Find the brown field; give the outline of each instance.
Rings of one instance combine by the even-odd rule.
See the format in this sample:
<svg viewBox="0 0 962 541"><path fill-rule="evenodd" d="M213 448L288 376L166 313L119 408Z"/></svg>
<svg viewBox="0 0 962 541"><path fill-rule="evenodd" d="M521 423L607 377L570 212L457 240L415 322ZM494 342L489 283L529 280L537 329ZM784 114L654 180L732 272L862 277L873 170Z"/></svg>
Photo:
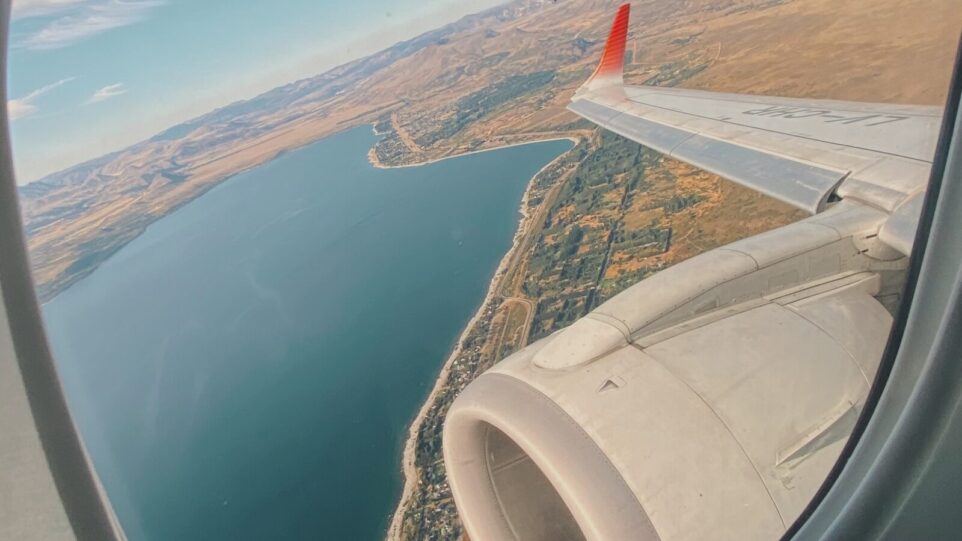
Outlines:
<svg viewBox="0 0 962 541"><path fill-rule="evenodd" d="M474 16L405 47L401 45L318 76L266 94L278 102L256 110L230 108L198 119L194 130L178 138L140 143L101 162L55 174L21 193L38 286L46 298L95 269L97 264L135 236L150 223L230 176L337 131L389 117L404 148L389 164L410 163L508 143L543 138L570 127L577 119L564 109L574 89L592 69L617 2L602 0L548 2L526 0ZM960 23L957 3L952 0L767 1L703 0L687 2L649 0L633 2L628 81L671 83L672 73L684 66L704 66L703 71L683 81L684 87L793 96L932 104L943 101ZM424 145L416 143L453 114L458 100L508 77L547 70L555 74L550 84L512 99L477 118L456 133ZM763 202L755 203L762 214L778 211Z"/></svg>
<svg viewBox="0 0 962 541"><path fill-rule="evenodd" d="M569 137L582 143L576 149L595 152L601 139L597 130L564 109L574 91L594 68L618 0L517 0L309 79L281 87L252 100L228 106L185 124L181 130L56 174L21 189L21 201L39 293L46 300L83 277L150 224L234 174L336 132L374 123L385 136L369 154L376 166L408 165L481 149L555 137ZM599 205L579 208L564 191L586 164L573 157L562 174L537 176L532 182L526 220L494 291L505 305L487 301L464 336L472 342L456 350L412 428L404 460L407 483L389 536L393 538L457 538L460 530L436 444L446 407L465 383L505 354L523 346L530 338L552 332L641 277L714 247L799 219L801 212L689 166L655 156L646 156L645 189L632 189L625 179L629 172L614 166L597 174L610 181L586 190L602 190ZM641 0L633 2L626 78L629 83L814 98L926 104L943 103L962 20L958 0ZM576 223L586 231L573 256L551 268L539 257L559 249ZM610 242L615 233L645 232L669 233L653 242ZM563 281L561 272L590 259L592 266L578 279ZM687 196L698 200L668 212L672 199ZM525 287L544 293L525 297Z"/></svg>

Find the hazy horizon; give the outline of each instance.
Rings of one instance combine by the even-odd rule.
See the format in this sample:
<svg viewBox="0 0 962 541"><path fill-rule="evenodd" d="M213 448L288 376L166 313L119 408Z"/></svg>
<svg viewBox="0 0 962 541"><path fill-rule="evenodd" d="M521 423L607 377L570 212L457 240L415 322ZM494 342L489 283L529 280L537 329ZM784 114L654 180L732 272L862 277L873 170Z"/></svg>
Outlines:
<svg viewBox="0 0 962 541"><path fill-rule="evenodd" d="M370 0L371 11L385 10L383 18L364 17L334 2L311 3L304 0L285 0L266 9L286 14L266 26L257 8L231 10L233 4L220 1L177 17L176 9L186 6L175 0L141 0L120 4L106 0L22 0L13 3L8 72L8 107L18 184L22 186L146 140L160 132L239 101L245 101L288 84L322 74L338 66L360 59L479 11L507 2L503 0L438 1L395 4L386 0ZM227 10L234 27L218 25ZM317 22L331 31L318 36ZM326 16L310 21L320 8ZM165 40L172 32L184 40ZM223 73L211 73L212 66Z"/></svg>

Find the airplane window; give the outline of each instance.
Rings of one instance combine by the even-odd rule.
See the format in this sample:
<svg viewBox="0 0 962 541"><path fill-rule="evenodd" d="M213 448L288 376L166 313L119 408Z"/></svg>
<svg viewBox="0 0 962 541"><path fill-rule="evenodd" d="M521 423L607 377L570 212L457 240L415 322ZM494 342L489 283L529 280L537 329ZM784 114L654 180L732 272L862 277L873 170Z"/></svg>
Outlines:
<svg viewBox="0 0 962 541"><path fill-rule="evenodd" d="M777 539L787 531L826 479L866 404L902 294L962 23L955 1L707 0L703 2L531 0L180 2L172 0L14 0L9 34L7 103L23 223L45 326L70 411L121 532L128 539Z"/></svg>

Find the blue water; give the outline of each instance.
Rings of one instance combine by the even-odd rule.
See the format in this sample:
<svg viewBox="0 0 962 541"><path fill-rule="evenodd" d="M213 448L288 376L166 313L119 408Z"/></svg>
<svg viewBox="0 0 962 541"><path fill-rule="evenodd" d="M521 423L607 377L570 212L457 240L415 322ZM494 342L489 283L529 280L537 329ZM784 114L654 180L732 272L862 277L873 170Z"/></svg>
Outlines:
<svg viewBox="0 0 962 541"><path fill-rule="evenodd" d="M482 298L499 261L509 246L518 220L517 209L527 180L570 144L560 140L462 157L416 168L379 170L369 166L365 154L376 139L365 127L326 139L235 177L154 224L85 279L45 305L46 323L75 417L123 526L132 539L172 540L298 539L381 539L401 488L400 457L408 425L426 396L449 350Z"/></svg>

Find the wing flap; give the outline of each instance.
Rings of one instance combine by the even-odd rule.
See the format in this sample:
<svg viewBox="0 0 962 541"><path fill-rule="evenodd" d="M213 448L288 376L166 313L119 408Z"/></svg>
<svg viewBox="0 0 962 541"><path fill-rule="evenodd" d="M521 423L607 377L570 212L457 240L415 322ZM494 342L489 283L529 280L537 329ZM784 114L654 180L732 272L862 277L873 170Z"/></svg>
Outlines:
<svg viewBox="0 0 962 541"><path fill-rule="evenodd" d="M812 213L820 211L831 193L846 176L846 172L825 168L763 152L752 148L686 131L680 128L629 115L618 110L589 100L576 100L568 108L594 123L664 154L733 180L747 187Z"/></svg>
<svg viewBox="0 0 962 541"><path fill-rule="evenodd" d="M890 213L891 224L884 230L886 242L908 255L910 250L921 201L927 182L942 117L941 107L837 101L722 93L675 88L623 85L623 61L628 29L628 8L626 3L618 11L598 69L574 95L568 109L594 123L655 150L812 213L823 211L832 195Z"/></svg>
<svg viewBox="0 0 962 541"><path fill-rule="evenodd" d="M682 115L679 121L698 119L713 121L703 125L703 130L719 129L723 126L738 127L757 133L779 134L832 147L841 147L923 161L931 161L935 139L941 119L941 109L936 107L873 103L865 103L718 93L686 89L630 86L624 89L625 98L635 111L646 115L658 110Z"/></svg>
<svg viewBox="0 0 962 541"><path fill-rule="evenodd" d="M919 218L924 202L924 193L918 193L911 197L896 209L883 225L879 232L879 239L886 244L907 255L911 252L915 237Z"/></svg>

